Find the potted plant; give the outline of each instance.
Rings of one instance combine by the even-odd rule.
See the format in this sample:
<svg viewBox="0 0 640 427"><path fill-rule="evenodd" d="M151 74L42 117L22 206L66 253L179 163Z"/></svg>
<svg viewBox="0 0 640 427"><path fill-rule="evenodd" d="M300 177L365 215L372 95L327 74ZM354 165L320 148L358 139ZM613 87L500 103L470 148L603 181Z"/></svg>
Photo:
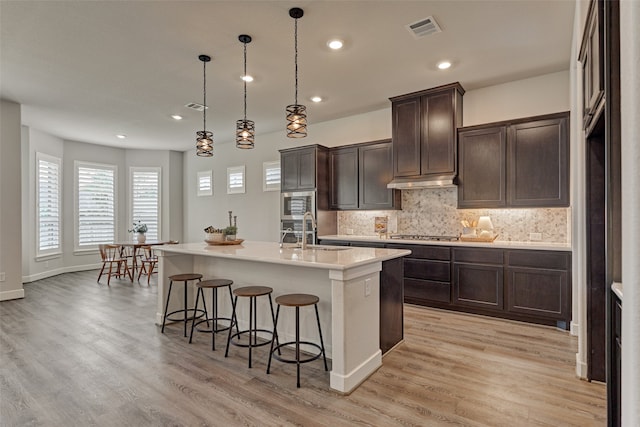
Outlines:
<svg viewBox="0 0 640 427"><path fill-rule="evenodd" d="M127 231L131 232L136 233L136 236L138 243L145 243L146 239L146 235L145 234L148 230L148 229L147 225L138 221L137 223L133 223L133 228Z"/></svg>
<svg viewBox="0 0 640 427"><path fill-rule="evenodd" d="M237 228L236 226L229 226L224 229L224 235L226 236L226 240L229 241L234 241L236 240Z"/></svg>

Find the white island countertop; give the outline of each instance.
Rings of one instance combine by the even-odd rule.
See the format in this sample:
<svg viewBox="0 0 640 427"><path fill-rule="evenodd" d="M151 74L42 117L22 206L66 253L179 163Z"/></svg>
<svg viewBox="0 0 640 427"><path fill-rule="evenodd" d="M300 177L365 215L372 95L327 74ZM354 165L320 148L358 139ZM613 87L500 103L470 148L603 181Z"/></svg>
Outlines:
<svg viewBox="0 0 640 427"><path fill-rule="evenodd" d="M350 247L313 246L305 250L298 248L280 248L278 243L254 241L245 241L238 245L209 245L205 242L158 246L153 250L174 253L249 261L270 263L321 269L342 270L400 257L411 254L409 250Z"/></svg>
<svg viewBox="0 0 640 427"><path fill-rule="evenodd" d="M512 249L545 250L554 251L571 251L571 243L533 242L505 241L497 240L493 242L476 242L454 241L435 241L413 240L384 238L382 239L377 236L339 235L324 235L317 238L321 240L349 241L370 242L389 244L406 244L429 245L435 245L457 247L468 247L489 248Z"/></svg>

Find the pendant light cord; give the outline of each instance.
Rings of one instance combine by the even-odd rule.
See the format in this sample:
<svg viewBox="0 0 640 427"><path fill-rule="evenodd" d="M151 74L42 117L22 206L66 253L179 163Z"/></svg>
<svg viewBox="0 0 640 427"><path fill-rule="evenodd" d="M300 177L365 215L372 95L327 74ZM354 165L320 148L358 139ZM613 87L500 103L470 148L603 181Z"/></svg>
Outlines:
<svg viewBox="0 0 640 427"><path fill-rule="evenodd" d="M247 43L245 42L243 43L244 47L244 73L243 77L244 95L244 120L246 123L247 117L247 112L246 114L247 108L247 79L246 81L247 73Z"/></svg>
<svg viewBox="0 0 640 427"><path fill-rule="evenodd" d="M204 104L203 115L203 131L206 131L206 112L207 108L206 99L206 61L203 61L203 100Z"/></svg>
<svg viewBox="0 0 640 427"><path fill-rule="evenodd" d="M295 54L294 58L295 68L295 105L299 104L298 103L298 71L298 27L297 23L299 18L296 18L294 28L294 50Z"/></svg>

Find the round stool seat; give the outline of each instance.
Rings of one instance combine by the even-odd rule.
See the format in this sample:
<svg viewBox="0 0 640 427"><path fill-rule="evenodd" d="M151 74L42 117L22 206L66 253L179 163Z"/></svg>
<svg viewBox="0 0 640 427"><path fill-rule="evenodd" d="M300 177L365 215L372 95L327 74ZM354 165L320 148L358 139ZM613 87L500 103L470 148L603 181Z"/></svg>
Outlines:
<svg viewBox="0 0 640 427"><path fill-rule="evenodd" d="M242 297L254 297L271 294L274 290L270 287L262 286L249 286L245 287L238 288L233 291L234 295Z"/></svg>
<svg viewBox="0 0 640 427"><path fill-rule="evenodd" d="M233 284L233 281L228 279L208 279L210 280L206 280L196 283L196 286L200 288L204 288L208 289L224 287L229 286Z"/></svg>
<svg viewBox="0 0 640 427"><path fill-rule="evenodd" d="M307 306L315 304L319 302L319 298L317 296L308 294L287 294L278 296L275 300L277 304L292 307L296 307Z"/></svg>
<svg viewBox="0 0 640 427"><path fill-rule="evenodd" d="M169 277L170 280L175 281L184 281L197 280L203 278L202 274L192 273L186 273L184 274L178 274L170 276Z"/></svg>

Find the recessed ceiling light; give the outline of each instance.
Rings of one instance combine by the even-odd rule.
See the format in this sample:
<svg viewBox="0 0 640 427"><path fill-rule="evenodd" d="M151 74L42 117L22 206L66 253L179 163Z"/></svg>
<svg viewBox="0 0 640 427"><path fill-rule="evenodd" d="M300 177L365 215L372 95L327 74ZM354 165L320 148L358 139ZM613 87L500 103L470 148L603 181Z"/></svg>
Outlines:
<svg viewBox="0 0 640 427"><path fill-rule="evenodd" d="M241 77L243 81L247 82L251 82L255 79L250 75L246 75Z"/></svg>
<svg viewBox="0 0 640 427"><path fill-rule="evenodd" d="M182 116L178 115L171 115L171 119L172 118L175 120L182 120L183 118Z"/></svg>
<svg viewBox="0 0 640 427"><path fill-rule="evenodd" d="M437 65L439 69L444 70L450 68L452 64L448 61L443 61L437 64Z"/></svg>
<svg viewBox="0 0 640 427"><path fill-rule="evenodd" d="M123 134L119 134L115 136L119 139L126 139L127 136Z"/></svg>
<svg viewBox="0 0 640 427"><path fill-rule="evenodd" d="M311 101L317 103L321 102L322 100L323 99L319 96L314 96L310 98Z"/></svg>
<svg viewBox="0 0 640 427"><path fill-rule="evenodd" d="M343 46L343 41L338 39L333 39L335 40L331 40L327 43L328 47L334 50L337 50L342 48Z"/></svg>

